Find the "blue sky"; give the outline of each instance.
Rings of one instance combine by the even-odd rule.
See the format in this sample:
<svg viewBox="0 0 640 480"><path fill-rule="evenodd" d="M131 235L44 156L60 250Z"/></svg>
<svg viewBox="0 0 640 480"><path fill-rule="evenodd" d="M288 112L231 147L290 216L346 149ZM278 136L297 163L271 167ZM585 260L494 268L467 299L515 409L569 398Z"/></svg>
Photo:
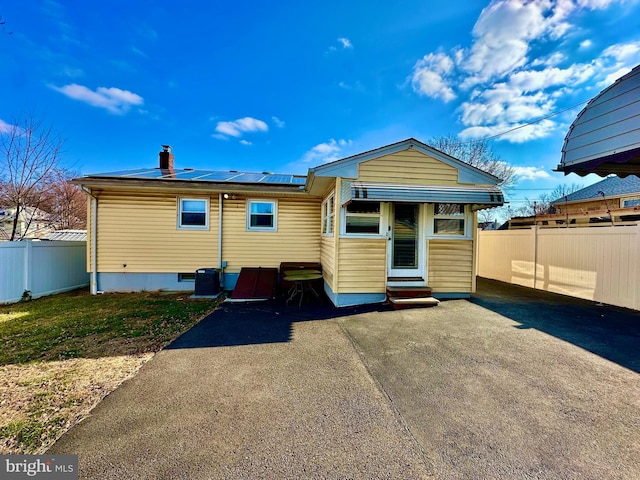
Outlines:
<svg viewBox="0 0 640 480"><path fill-rule="evenodd" d="M136 1L85 2L66 0L26 0L0 3L0 14L5 23L0 29L0 132L23 112L36 112L65 137L64 162L84 174L156 166L161 143L173 145L177 167L304 173L310 167L411 137L427 142L433 136L455 134L464 142L495 135L590 99L640 62L640 0L514 0L446 2L426 1L235 1ZM600 178L566 176L550 171L559 163L564 135L583 105L490 141L502 159L517 167L520 177L510 197L516 208L523 196L534 197L562 183L592 183Z"/></svg>

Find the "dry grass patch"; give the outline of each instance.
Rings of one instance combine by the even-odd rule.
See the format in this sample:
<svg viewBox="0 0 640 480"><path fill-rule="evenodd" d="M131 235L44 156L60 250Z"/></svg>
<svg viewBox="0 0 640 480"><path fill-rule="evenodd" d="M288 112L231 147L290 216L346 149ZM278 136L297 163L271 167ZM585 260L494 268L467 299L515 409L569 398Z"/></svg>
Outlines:
<svg viewBox="0 0 640 480"><path fill-rule="evenodd" d="M140 367L165 345L193 325L217 306L216 300L189 300L185 294L140 293L91 296L84 290L17 304L0 307L0 339L2 346L0 353L0 454L42 453L63 433L86 416L99 401L138 371Z"/></svg>

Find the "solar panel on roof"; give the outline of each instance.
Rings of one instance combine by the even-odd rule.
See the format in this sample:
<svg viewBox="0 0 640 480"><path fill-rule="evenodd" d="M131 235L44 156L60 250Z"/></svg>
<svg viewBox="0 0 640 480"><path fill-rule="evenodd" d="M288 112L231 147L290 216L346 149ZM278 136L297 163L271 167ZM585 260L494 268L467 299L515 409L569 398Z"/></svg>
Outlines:
<svg viewBox="0 0 640 480"><path fill-rule="evenodd" d="M114 178L172 180L193 181L213 182L258 183L281 184L303 185L307 177L296 175L245 172L231 171L214 171L187 169L177 169L173 170L155 168L151 169L138 169L86 175L89 177L98 178Z"/></svg>
<svg viewBox="0 0 640 480"><path fill-rule="evenodd" d="M231 180L235 182L246 183L255 183L260 181L265 175L261 173L242 173L240 176L232 179Z"/></svg>
<svg viewBox="0 0 640 480"><path fill-rule="evenodd" d="M227 172L221 171L211 171L197 170L198 175L192 178L196 180L209 181L225 181L232 177L236 175L236 173Z"/></svg>
<svg viewBox="0 0 640 480"><path fill-rule="evenodd" d="M290 175L278 174L269 174L264 178L263 183L291 183L292 176Z"/></svg>
<svg viewBox="0 0 640 480"><path fill-rule="evenodd" d="M145 172L149 172L151 169L134 169L136 170L131 170L111 172L91 174L86 175L88 176L93 177L119 177L136 175L141 174Z"/></svg>

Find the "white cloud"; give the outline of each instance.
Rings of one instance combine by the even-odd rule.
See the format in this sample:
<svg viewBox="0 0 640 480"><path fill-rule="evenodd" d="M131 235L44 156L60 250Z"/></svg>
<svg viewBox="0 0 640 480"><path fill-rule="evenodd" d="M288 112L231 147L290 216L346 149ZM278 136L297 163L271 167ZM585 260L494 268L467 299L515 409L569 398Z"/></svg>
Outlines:
<svg viewBox="0 0 640 480"><path fill-rule="evenodd" d="M275 116L272 116L272 120L278 128L284 128L286 124L285 123L284 121Z"/></svg>
<svg viewBox="0 0 640 480"><path fill-rule="evenodd" d="M144 58L148 58L148 57L143 51L138 48L134 46L131 46L130 48L131 52L139 56Z"/></svg>
<svg viewBox="0 0 640 480"><path fill-rule="evenodd" d="M499 135L495 140L502 141L509 141L513 143L520 143L546 137L552 132L558 128L557 124L550 120L546 119L535 123L529 124L525 123L513 124L499 124L488 126L475 126L469 127L460 132L458 136L462 139L482 138L486 138Z"/></svg>
<svg viewBox="0 0 640 480"><path fill-rule="evenodd" d="M640 50L640 41L636 42L632 42L624 44L619 44L613 45L604 50L603 56L611 57L619 61L623 61L628 59L636 55Z"/></svg>
<svg viewBox="0 0 640 480"><path fill-rule="evenodd" d="M531 66L552 66L550 67L556 66L567 60L567 56L561 52L555 52L550 55L546 57L536 58L531 62Z"/></svg>
<svg viewBox="0 0 640 480"><path fill-rule="evenodd" d="M0 133L10 133L15 127L12 125L7 123L1 119L0 120Z"/></svg>
<svg viewBox="0 0 640 480"><path fill-rule="evenodd" d="M414 67L411 81L415 92L434 98L440 98L447 103L457 97L449 84L448 78L452 73L454 66L453 60L447 55L440 53L426 55L421 59L417 61Z"/></svg>
<svg viewBox="0 0 640 480"><path fill-rule="evenodd" d="M586 49L590 48L593 44L593 43L590 39L586 39L580 43L579 48L583 50Z"/></svg>
<svg viewBox="0 0 640 480"><path fill-rule="evenodd" d="M515 169L515 174L518 178L518 180L533 180L551 178L551 175L547 171L542 169L538 167L513 166L514 171Z"/></svg>
<svg viewBox="0 0 640 480"><path fill-rule="evenodd" d="M336 40L342 45L342 47L346 49L349 48L353 48L353 46L351 42L348 38L344 37L341 37Z"/></svg>
<svg viewBox="0 0 640 480"><path fill-rule="evenodd" d="M252 144L253 143L244 139L243 139L238 142L241 144L247 146L251 146Z"/></svg>
<svg viewBox="0 0 640 480"><path fill-rule="evenodd" d="M630 72L632 68L624 67L606 76L602 81L598 83L598 87L605 88L612 84L618 79Z"/></svg>
<svg viewBox="0 0 640 480"><path fill-rule="evenodd" d="M303 155L301 162L305 164L309 164L318 165L339 159L341 157L340 153L343 148L350 145L352 141L341 139L339 140L331 139L327 142L321 143L312 148Z"/></svg>
<svg viewBox="0 0 640 480"><path fill-rule="evenodd" d="M572 26L573 17L581 10L605 9L617 0L494 0L480 13L472 33L472 43L466 48L458 46L447 52L429 53L417 61L412 70L410 79L413 90L418 94L447 102L459 99L459 118L465 128L459 135L465 138L489 136L531 123L566 107L560 102L569 95L577 96L600 80L608 81L621 74L640 61L640 41L610 46L598 57L587 63L571 63L564 35ZM498 139L514 142L522 142L550 135L559 126L549 119L518 129ZM584 39L579 48L590 48L593 42ZM552 52L532 59L533 53L546 50Z"/></svg>
<svg viewBox="0 0 640 480"><path fill-rule="evenodd" d="M50 88L61 93L70 98L81 101L95 107L103 108L112 113L117 114L123 114L129 111L132 106L141 106L144 102L142 97L130 91L112 87L98 87L95 92L83 85L74 84L70 84L62 87L58 87L50 84Z"/></svg>
<svg viewBox="0 0 640 480"><path fill-rule="evenodd" d="M250 117L246 117L232 121L224 121L218 122L215 130L219 135L214 135L215 138L226 138L226 136L236 137L240 137L245 133L249 133L263 131L268 131L268 126L264 121Z"/></svg>

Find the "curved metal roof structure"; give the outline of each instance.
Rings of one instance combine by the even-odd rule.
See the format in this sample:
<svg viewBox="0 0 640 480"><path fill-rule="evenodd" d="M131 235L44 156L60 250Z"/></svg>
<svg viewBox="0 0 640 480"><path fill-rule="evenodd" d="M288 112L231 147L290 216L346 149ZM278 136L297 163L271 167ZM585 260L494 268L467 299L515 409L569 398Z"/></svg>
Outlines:
<svg viewBox="0 0 640 480"><path fill-rule="evenodd" d="M623 177L631 174L640 175L640 64L630 72L622 77L591 100L578 115L569 129L563 145L561 162L557 169L566 174L574 172L582 176L593 173L603 176L614 174Z"/></svg>

